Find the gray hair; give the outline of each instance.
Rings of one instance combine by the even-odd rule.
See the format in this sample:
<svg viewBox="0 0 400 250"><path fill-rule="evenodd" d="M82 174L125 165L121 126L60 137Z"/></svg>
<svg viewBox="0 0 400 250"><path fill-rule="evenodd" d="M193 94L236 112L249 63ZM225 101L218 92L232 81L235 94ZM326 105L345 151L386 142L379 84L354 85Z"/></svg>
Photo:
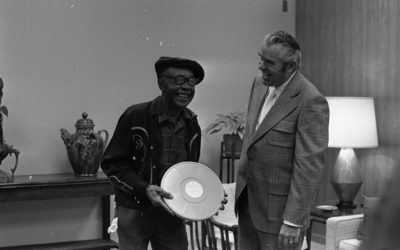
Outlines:
<svg viewBox="0 0 400 250"><path fill-rule="evenodd" d="M283 31L278 31L274 33L266 35L263 42L265 45L270 46L274 44L281 44L284 49L283 58L281 58L285 63L294 62L296 63L296 70L300 69L301 63L301 53L300 46L294 37L287 32Z"/></svg>

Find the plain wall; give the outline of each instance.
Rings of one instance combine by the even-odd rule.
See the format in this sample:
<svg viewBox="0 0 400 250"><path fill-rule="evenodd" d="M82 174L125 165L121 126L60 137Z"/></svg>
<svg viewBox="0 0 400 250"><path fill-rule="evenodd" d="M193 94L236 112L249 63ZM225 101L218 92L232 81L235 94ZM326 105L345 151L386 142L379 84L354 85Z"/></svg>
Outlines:
<svg viewBox="0 0 400 250"><path fill-rule="evenodd" d="M295 0L288 0L288 12L282 12L282 0L140 0L136 1L120 0L0 0L0 76L5 84L2 102L9 109L9 116L4 118L3 127L6 142L21 152L16 175L25 175L73 173L67 157L65 145L60 137L60 128L64 128L75 134L75 124L84 111L95 122L95 130L105 129L112 135L119 117L128 106L151 100L161 94L156 83L154 64L160 56L180 56L197 60L205 69L206 74L203 82L196 87L196 95L189 107L198 115L200 124L203 129L216 118L216 114L238 111L246 111L249 91L253 78L258 72L258 51L266 34L280 29L295 34ZM93 198L0 204L0 246L87 239L101 237L100 198ZM201 162L217 172L219 165L219 149L223 132L215 135L203 137ZM0 167L4 171L10 172L15 160L13 156L5 159Z"/></svg>

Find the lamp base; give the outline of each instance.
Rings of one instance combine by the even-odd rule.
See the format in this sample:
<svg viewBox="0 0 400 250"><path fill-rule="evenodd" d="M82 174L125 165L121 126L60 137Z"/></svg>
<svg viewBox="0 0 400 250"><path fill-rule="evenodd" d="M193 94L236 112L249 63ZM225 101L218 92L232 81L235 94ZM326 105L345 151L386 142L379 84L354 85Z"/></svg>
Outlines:
<svg viewBox="0 0 400 250"><path fill-rule="evenodd" d="M331 182L332 186L340 201L336 206L341 209L353 209L357 207L353 202L362 184L362 181L361 183L347 184L341 184L333 182Z"/></svg>
<svg viewBox="0 0 400 250"><path fill-rule="evenodd" d="M352 203L359 191L362 184L362 180L358 161L353 149L351 148L342 148L339 154L332 173L331 182L333 188L338 197L340 202L336 205L342 209L353 209L358 207Z"/></svg>
<svg viewBox="0 0 400 250"><path fill-rule="evenodd" d="M357 208L357 205L352 202L353 201L347 202L341 201L337 204L335 205L340 209L353 209Z"/></svg>

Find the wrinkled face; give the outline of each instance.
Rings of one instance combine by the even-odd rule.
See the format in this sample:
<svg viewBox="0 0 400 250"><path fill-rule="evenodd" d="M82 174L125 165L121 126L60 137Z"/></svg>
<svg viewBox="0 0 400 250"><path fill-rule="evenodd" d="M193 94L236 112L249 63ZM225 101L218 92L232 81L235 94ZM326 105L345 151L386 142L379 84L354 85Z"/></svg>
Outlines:
<svg viewBox="0 0 400 250"><path fill-rule="evenodd" d="M288 80L294 71L293 63L286 63L282 60L283 54L283 50L282 46L278 44L274 44L270 46L263 44L259 53L260 58L259 67L262 73L263 84L267 86L279 86Z"/></svg>
<svg viewBox="0 0 400 250"><path fill-rule="evenodd" d="M188 106L192 100L194 96L195 92L195 87L190 87L186 82L182 85L177 85L173 77L180 76L187 78L194 77L193 73L190 69L178 68L170 67L162 73L158 82L159 87L162 92L161 96L166 109L168 109L170 114L173 114ZM163 75L168 76L172 78L162 77Z"/></svg>

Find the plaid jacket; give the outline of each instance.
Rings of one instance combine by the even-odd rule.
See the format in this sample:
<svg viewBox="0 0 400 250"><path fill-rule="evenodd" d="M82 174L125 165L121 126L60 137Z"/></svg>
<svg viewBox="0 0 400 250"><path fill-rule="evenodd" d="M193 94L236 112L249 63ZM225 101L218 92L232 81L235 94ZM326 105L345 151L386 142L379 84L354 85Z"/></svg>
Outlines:
<svg viewBox="0 0 400 250"><path fill-rule="evenodd" d="M328 141L329 108L326 100L315 87L303 76L297 72L269 111L257 130L255 130L260 108L263 104L263 100L268 87L263 85L261 75L257 76L254 81L249 103L247 121L241 157L239 162L235 201L240 201L240 196L245 187L247 187L250 214L254 225L258 230L278 235L284 220L302 226L302 230L307 230L309 223L309 216L312 205L323 174L325 151ZM235 210L237 213L237 207L235 203Z"/></svg>

